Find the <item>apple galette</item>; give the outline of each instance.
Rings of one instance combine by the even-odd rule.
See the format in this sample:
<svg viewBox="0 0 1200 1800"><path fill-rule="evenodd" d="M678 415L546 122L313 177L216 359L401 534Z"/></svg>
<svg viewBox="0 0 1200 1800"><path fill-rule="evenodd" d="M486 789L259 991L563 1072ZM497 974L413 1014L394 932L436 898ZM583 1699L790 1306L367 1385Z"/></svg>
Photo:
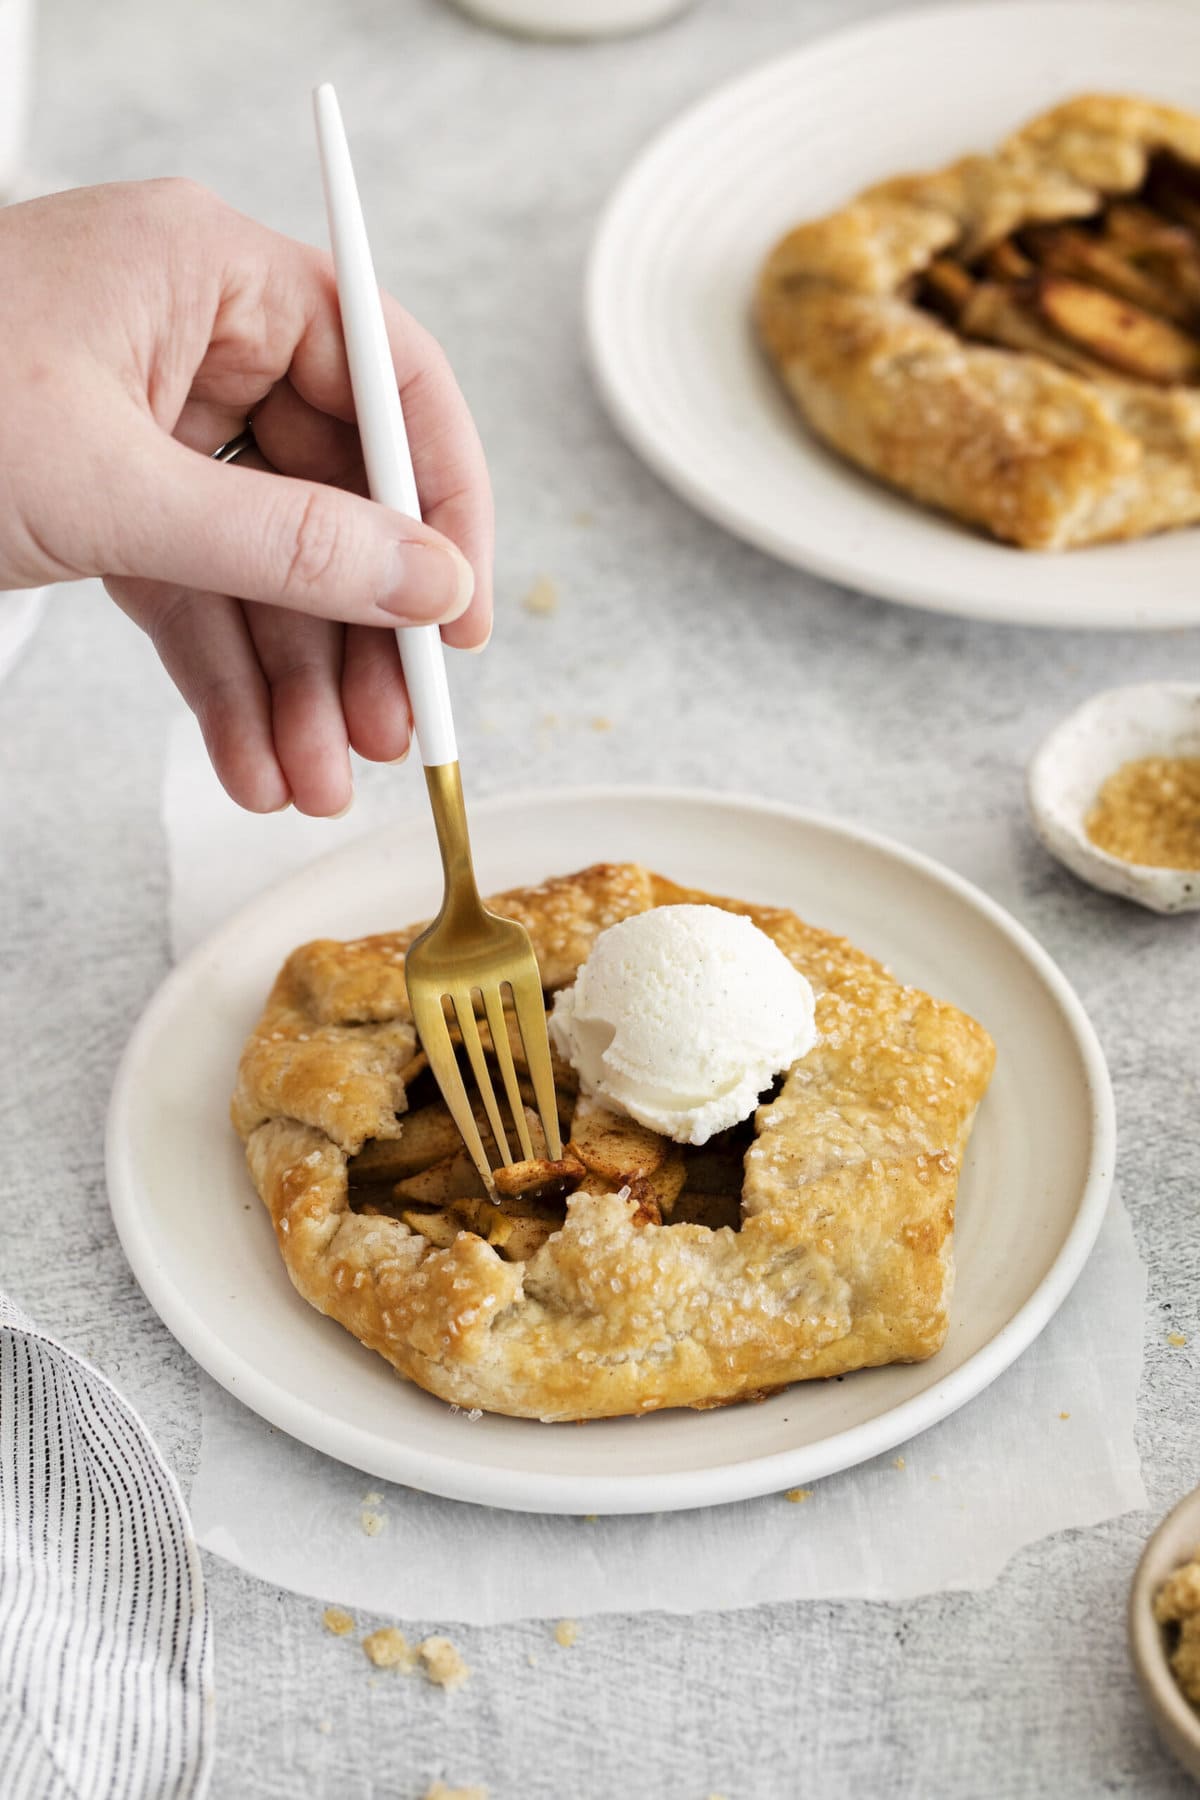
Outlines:
<svg viewBox="0 0 1200 1800"><path fill-rule="evenodd" d="M232 1112L291 1279L302 1295L421 1386L459 1406L557 1421L747 1400L799 1380L933 1355L946 1333L955 1199L964 1147L994 1059L987 1032L957 1009L897 982L871 957L786 911L691 893L636 865L603 865L501 896L490 904L529 929L548 994L565 1149L561 1160L521 1162L484 1189L431 1082L410 1021L404 981L404 951L420 928L348 942L312 942L290 955L243 1054ZM638 969L635 1017L604 1020L621 1002L616 971Z"/></svg>
<svg viewBox="0 0 1200 1800"><path fill-rule="evenodd" d="M1091 95L1073 99L1028 123L990 156L972 155L936 173L885 180L830 216L798 226L773 250L760 275L755 312L761 340L799 409L817 435L861 467L913 497L1024 548L1055 549L1134 537L1200 520L1200 117L1139 98Z"/></svg>

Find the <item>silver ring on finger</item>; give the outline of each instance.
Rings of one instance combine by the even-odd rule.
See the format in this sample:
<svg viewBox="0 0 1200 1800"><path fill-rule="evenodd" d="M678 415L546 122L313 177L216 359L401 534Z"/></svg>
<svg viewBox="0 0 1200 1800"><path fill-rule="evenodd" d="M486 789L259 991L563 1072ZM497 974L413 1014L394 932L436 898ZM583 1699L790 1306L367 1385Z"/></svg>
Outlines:
<svg viewBox="0 0 1200 1800"><path fill-rule="evenodd" d="M232 463L249 451L258 449L251 423L248 419L245 428L236 436L223 444L211 453L212 459L222 463Z"/></svg>

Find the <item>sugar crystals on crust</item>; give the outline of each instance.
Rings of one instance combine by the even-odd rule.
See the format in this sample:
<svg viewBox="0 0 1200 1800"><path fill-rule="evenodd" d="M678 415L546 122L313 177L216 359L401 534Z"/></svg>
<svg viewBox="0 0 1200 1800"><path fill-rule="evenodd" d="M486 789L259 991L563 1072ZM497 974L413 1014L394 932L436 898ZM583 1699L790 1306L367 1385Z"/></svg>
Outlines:
<svg viewBox="0 0 1200 1800"><path fill-rule="evenodd" d="M652 905L710 903L749 915L808 978L817 994L818 1046L788 1072L751 1122L694 1153L619 1126L603 1132L572 1092L572 1070L557 1071L565 1124L579 1117L578 1144L554 1183L509 1197L473 1191L470 1164L439 1133L438 1100L415 1046L403 983L403 951L416 929L353 942L308 944L289 957L243 1056L233 1109L255 1183L270 1213L286 1269L299 1292L408 1377L456 1406L559 1421L748 1400L798 1380L933 1355L947 1332L955 1191L974 1112L990 1077L994 1049L984 1029L953 1007L897 982L872 958L782 909L747 905L682 889L636 865L601 865L493 900L529 929L548 989L569 983L602 929Z"/></svg>

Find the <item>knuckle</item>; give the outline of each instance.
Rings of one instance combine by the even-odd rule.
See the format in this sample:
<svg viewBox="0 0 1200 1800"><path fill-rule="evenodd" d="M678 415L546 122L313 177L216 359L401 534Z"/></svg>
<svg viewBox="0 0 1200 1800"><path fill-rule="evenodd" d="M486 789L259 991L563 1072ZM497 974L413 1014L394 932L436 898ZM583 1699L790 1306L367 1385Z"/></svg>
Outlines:
<svg viewBox="0 0 1200 1800"><path fill-rule="evenodd" d="M214 194L202 183L189 176L171 175L151 179L145 185L147 191L164 210L174 214L183 209L192 212L207 211L219 204Z"/></svg>
<svg viewBox="0 0 1200 1800"><path fill-rule="evenodd" d="M224 760L235 746L237 735L236 728L239 714L237 684L227 676L213 670L205 676L191 695L191 706L215 765Z"/></svg>
<svg viewBox="0 0 1200 1800"><path fill-rule="evenodd" d="M192 611L193 594L188 589L173 589L162 595L141 621L155 651L168 670L173 673L178 653L183 648ZM129 590L123 587L113 595L121 605L129 595Z"/></svg>
<svg viewBox="0 0 1200 1800"><path fill-rule="evenodd" d="M332 491L318 487L310 492L299 515L290 526L287 548L287 563L281 594L284 601L303 599L322 586L340 559L342 528L342 508Z"/></svg>
<svg viewBox="0 0 1200 1800"><path fill-rule="evenodd" d="M329 671L317 656L297 648L283 656L272 658L269 670L269 680L273 695L285 690L314 690L324 695L331 681Z"/></svg>

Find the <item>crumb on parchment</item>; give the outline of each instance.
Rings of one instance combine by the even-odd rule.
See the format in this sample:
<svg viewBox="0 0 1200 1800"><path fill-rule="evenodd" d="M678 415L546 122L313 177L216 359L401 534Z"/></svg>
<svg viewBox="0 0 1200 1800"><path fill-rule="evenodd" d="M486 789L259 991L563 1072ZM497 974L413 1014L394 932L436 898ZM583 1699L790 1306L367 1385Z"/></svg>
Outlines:
<svg viewBox="0 0 1200 1800"><path fill-rule="evenodd" d="M322 1622L326 1630L336 1636L347 1636L355 1630L355 1621L352 1615L344 1609L336 1606L327 1607L322 1616Z"/></svg>
<svg viewBox="0 0 1200 1800"><path fill-rule="evenodd" d="M488 1789L482 1785L473 1785L461 1787L450 1787L437 1778L426 1790L423 1800L488 1800Z"/></svg>
<svg viewBox="0 0 1200 1800"><path fill-rule="evenodd" d="M812 1497L813 1490L799 1487L785 1490L784 1497L788 1502L795 1504L802 1504Z"/></svg>
<svg viewBox="0 0 1200 1800"><path fill-rule="evenodd" d="M376 1668L385 1669L397 1668L406 1673L410 1672L416 1667L417 1653L399 1629L390 1626L377 1629L362 1640L362 1647L366 1655Z"/></svg>
<svg viewBox="0 0 1200 1800"><path fill-rule="evenodd" d="M897 1456L893 1461L893 1467L901 1471L905 1469L906 1465L906 1459L902 1456Z"/></svg>
<svg viewBox="0 0 1200 1800"><path fill-rule="evenodd" d="M533 584L522 599L523 609L536 616L550 616L557 612L559 605L559 592L556 583L549 577L543 574Z"/></svg>
<svg viewBox="0 0 1200 1800"><path fill-rule="evenodd" d="M365 1535L372 1537L377 1537L383 1532L386 1526L386 1517L380 1513L369 1509L364 1509L361 1514L361 1527Z"/></svg>
<svg viewBox="0 0 1200 1800"><path fill-rule="evenodd" d="M1172 1332L1167 1335L1167 1344L1174 1348L1181 1348L1186 1346L1188 1342L1186 1335L1180 1332Z"/></svg>
<svg viewBox="0 0 1200 1800"><path fill-rule="evenodd" d="M574 1647L578 1639L579 1631L578 1623L572 1619L563 1619L557 1623L554 1634L555 1640L559 1647L566 1648Z"/></svg>

